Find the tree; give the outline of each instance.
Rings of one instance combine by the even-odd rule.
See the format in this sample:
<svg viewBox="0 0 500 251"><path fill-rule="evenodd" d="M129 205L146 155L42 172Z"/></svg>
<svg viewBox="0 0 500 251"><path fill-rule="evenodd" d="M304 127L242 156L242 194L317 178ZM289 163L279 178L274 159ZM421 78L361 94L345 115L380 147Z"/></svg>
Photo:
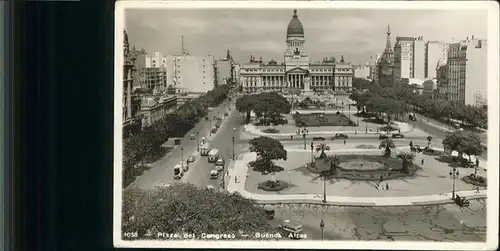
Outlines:
<svg viewBox="0 0 500 251"><path fill-rule="evenodd" d="M322 159L326 157L325 151L327 147L328 146L324 143L320 143L322 144L319 144L319 146L318 150L321 151L319 158L320 159Z"/></svg>
<svg viewBox="0 0 500 251"><path fill-rule="evenodd" d="M449 134L443 139L442 144L446 153L450 154L454 151L458 151L459 157L462 157L462 153L463 147L461 146L464 142L464 140L466 136L461 132L457 132Z"/></svg>
<svg viewBox="0 0 500 251"><path fill-rule="evenodd" d="M468 155L469 161L470 163L471 161L471 156L473 155L477 157L477 156L481 155L484 150L484 148L481 143L481 141L478 135L476 134L471 133L462 139L462 141L459 146L460 150L464 153Z"/></svg>
<svg viewBox="0 0 500 251"><path fill-rule="evenodd" d="M330 174L334 174L339 166L340 166L340 158L336 155L330 155L325 158L324 163L330 163L330 168L329 170Z"/></svg>
<svg viewBox="0 0 500 251"><path fill-rule="evenodd" d="M409 173L409 166L413 164L413 161L415 157L415 154L413 153L404 152L400 152L397 156L398 159L402 160L402 167L401 171L406 174Z"/></svg>
<svg viewBox="0 0 500 251"><path fill-rule="evenodd" d="M432 137L430 134L428 137L427 135L428 147L429 148L430 148Z"/></svg>
<svg viewBox="0 0 500 251"><path fill-rule="evenodd" d="M394 149L395 147L395 145L392 139L387 138L382 140L379 146L379 149L384 149L384 156L385 156L389 157L391 154L391 149Z"/></svg>
<svg viewBox="0 0 500 251"><path fill-rule="evenodd" d="M237 99L235 104L236 108L239 112L246 113L246 123L249 123L252 110L255 103L254 100L255 99L255 95L245 95Z"/></svg>
<svg viewBox="0 0 500 251"><path fill-rule="evenodd" d="M262 163L264 171L271 172L275 171L273 160L277 160L281 159L286 160L287 158L287 152L280 141L268 137L260 136L262 137L254 138L249 141L250 147L251 152L256 152L261 158Z"/></svg>
<svg viewBox="0 0 500 251"><path fill-rule="evenodd" d="M207 189L199 188L192 184L176 183L168 187L159 187L150 190L126 189L123 194L122 223L122 232L138 232L139 238L149 233L151 239L155 239L159 233L190 233L195 235L198 240L202 233L217 233L234 234L238 239L238 231L243 230L247 232L271 232L272 228L266 220L263 208L256 205L254 201L244 198L238 194L221 193Z"/></svg>

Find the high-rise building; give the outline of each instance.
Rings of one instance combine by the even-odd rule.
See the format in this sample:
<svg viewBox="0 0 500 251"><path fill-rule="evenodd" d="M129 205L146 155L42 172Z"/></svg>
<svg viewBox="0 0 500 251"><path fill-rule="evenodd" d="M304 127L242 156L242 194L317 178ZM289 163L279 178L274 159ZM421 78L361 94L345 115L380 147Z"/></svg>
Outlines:
<svg viewBox="0 0 500 251"><path fill-rule="evenodd" d="M445 94L447 100L460 102L467 105L480 106L487 106L487 41L482 39L475 39L473 36L457 43L450 44L448 54L447 62L448 66L447 91Z"/></svg>
<svg viewBox="0 0 500 251"><path fill-rule="evenodd" d="M393 87L400 88L402 79L406 79L413 78L413 43L416 38L410 37L396 37L396 43L394 47L394 70Z"/></svg>
<svg viewBox="0 0 500 251"><path fill-rule="evenodd" d="M371 77L371 68L369 64L367 63L368 64L359 65L355 65L353 66L354 70L354 77L359 78L366 79L370 79Z"/></svg>
<svg viewBox="0 0 500 251"><path fill-rule="evenodd" d="M425 78L431 79L436 78L436 66L438 62L441 58L447 58L448 48L449 44L444 42L438 41L428 41L426 47L425 72Z"/></svg>
<svg viewBox="0 0 500 251"><path fill-rule="evenodd" d="M214 57L210 55L202 56L193 56L185 53L182 55L169 55L166 60L168 68L167 71L167 85L174 87L177 93L204 93L213 89L216 83L215 76L215 66Z"/></svg>
<svg viewBox="0 0 500 251"><path fill-rule="evenodd" d="M241 65L240 74L241 85L244 92L276 91L299 90L305 91L314 90L330 90L340 92L350 92L352 88L352 80L354 73L351 65L342 59L339 63L333 58L326 58L319 62L312 63L309 59L306 50L306 42L307 42L302 24L298 17L297 10L294 10L292 18L288 25L285 40L284 62L280 64L273 59L266 63L261 58L257 60L254 56L250 56L249 62Z"/></svg>
<svg viewBox="0 0 500 251"><path fill-rule="evenodd" d="M226 58L220 60L216 60L216 74L217 84L219 85L232 82L233 76L233 61L228 49Z"/></svg>
<svg viewBox="0 0 500 251"><path fill-rule="evenodd" d="M137 57L136 66L138 72L137 76L140 87L144 89L167 89L167 78L166 80L167 72L167 66L166 57L161 54L162 53L156 52L150 56L144 51L137 53Z"/></svg>
<svg viewBox="0 0 500 251"><path fill-rule="evenodd" d="M422 36L416 38L413 42L413 73L412 77L416 79L425 79L425 66L426 56L425 58L426 51L425 49L426 45L425 41L424 41Z"/></svg>

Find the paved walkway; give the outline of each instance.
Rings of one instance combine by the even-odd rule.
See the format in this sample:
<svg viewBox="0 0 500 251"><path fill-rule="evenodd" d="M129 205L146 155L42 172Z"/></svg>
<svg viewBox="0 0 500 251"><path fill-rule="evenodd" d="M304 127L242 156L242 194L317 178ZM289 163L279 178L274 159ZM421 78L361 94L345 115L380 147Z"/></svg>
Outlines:
<svg viewBox="0 0 500 251"><path fill-rule="evenodd" d="M237 192L247 198L253 199L260 203L266 204L293 203L315 203L322 204L323 195L319 194L295 194L285 195L259 194L251 193L245 190L245 183L247 175L248 163L256 158L256 153L246 153L238 157L234 164L233 168L229 170L227 190L230 192ZM451 193L445 193L443 194L438 194L419 196L397 197L358 197L336 196L327 196L327 205L352 206L400 206L423 205L451 203ZM479 194L476 190L456 191L456 194L470 199L475 198L487 198L487 189L479 190ZM342 152L359 151L359 149L342 149L334 152ZM298 149L287 149L287 151L309 151ZM378 149L368 149L365 151L381 151ZM484 168L488 163L482 163Z"/></svg>
<svg viewBox="0 0 500 251"><path fill-rule="evenodd" d="M316 127L308 128L308 135L320 135L318 136L326 135L331 136L337 133L351 134L355 134L362 135L370 134L372 135L385 134L385 132L378 132L372 129L370 129L366 134L365 127L361 126L362 127L351 127L354 129L348 130L343 130L329 131L321 130L321 127L317 127L319 130L315 131ZM251 124L243 125L243 131L249 134L260 136L276 137L284 137L297 136L297 132L289 133L266 133L261 131L261 129ZM413 126L407 123L401 122L394 122L400 129L401 133L406 133L411 132L415 129Z"/></svg>

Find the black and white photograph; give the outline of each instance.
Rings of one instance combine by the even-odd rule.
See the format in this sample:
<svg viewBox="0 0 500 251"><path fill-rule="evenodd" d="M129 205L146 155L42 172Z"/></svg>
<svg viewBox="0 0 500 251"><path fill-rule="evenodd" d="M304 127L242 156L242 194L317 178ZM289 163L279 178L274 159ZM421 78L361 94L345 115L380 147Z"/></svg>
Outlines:
<svg viewBox="0 0 500 251"><path fill-rule="evenodd" d="M306 2L117 1L115 12L114 163L114 246L119 247L199 248L270 248L361 249L494 250L498 244L498 6L491 2L334 1Z"/></svg>

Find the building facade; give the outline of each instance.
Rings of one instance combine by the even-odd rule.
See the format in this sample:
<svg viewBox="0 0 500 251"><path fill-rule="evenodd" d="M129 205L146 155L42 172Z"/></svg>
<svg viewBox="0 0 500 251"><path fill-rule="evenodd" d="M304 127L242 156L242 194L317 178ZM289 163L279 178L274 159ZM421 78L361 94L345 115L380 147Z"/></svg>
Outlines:
<svg viewBox="0 0 500 251"><path fill-rule="evenodd" d="M143 129L150 126L158 121L164 117L175 109L177 105L177 97L173 95L166 96L164 93L159 95L155 95L147 97L143 97L141 103L142 125Z"/></svg>
<svg viewBox="0 0 500 251"><path fill-rule="evenodd" d="M224 59L218 60L216 60L216 74L217 84L220 84L219 85L232 82L233 78L233 61L228 49L227 54L227 55Z"/></svg>
<svg viewBox="0 0 500 251"><path fill-rule="evenodd" d="M447 84L447 91L445 94L447 100L460 102L466 105L481 106L487 106L487 41L482 39L475 39L473 35L472 37L457 43L450 44L449 47L447 62L448 67Z"/></svg>
<svg viewBox="0 0 500 251"><path fill-rule="evenodd" d="M356 65L352 68L354 68L354 77L359 78L367 79L371 79L371 68L369 64L366 64L362 65Z"/></svg>
<svg viewBox="0 0 500 251"><path fill-rule="evenodd" d="M437 99L438 97L438 86L437 79L430 79L423 82L423 91L422 95L427 98L432 99Z"/></svg>
<svg viewBox="0 0 500 251"><path fill-rule="evenodd" d="M161 54L162 53L156 52L150 56L144 51L140 51L136 53L137 81L140 87L144 89L163 89L167 88L167 66L166 57Z"/></svg>
<svg viewBox="0 0 500 251"><path fill-rule="evenodd" d="M123 82L122 105L122 122L123 136L127 137L139 132L140 130L140 117L139 113L140 105L140 98L134 92L134 83L136 72L136 57L135 50L130 50L130 46L127 32L124 29L124 41L123 54L124 58L123 73Z"/></svg>
<svg viewBox="0 0 500 251"><path fill-rule="evenodd" d="M274 60L264 63L261 57L258 61L254 56L250 56L249 62L241 65L240 72L240 78L242 90L247 93L266 91L284 91L299 90L310 91L307 89L326 90L330 90L342 92L350 92L352 89L352 80L354 73L351 65L343 60L337 63L334 59L325 60L315 63L311 63L306 51L306 40L302 24L298 18L297 12L295 9L292 18L288 26L285 41L284 62L280 64Z"/></svg>
<svg viewBox="0 0 500 251"><path fill-rule="evenodd" d="M393 80L394 87L398 88L402 86L401 79L408 79L413 77L413 47L414 37L396 37L396 43L394 47L394 76Z"/></svg>
<svg viewBox="0 0 500 251"><path fill-rule="evenodd" d="M390 25L388 28L386 35L386 46L383 53L380 57L377 62L377 77L379 85L383 87L394 87L394 72L395 66L394 57L395 53L391 45L391 38Z"/></svg>
<svg viewBox="0 0 500 251"><path fill-rule="evenodd" d="M426 79L425 75L426 55L426 44L422 36L416 38L413 42L413 64L412 66L413 70L412 74L412 78L421 79Z"/></svg>
<svg viewBox="0 0 500 251"><path fill-rule="evenodd" d="M447 56L449 44L444 42L438 41L430 41L426 43L426 47L425 74L425 78L427 78L432 79L437 77L436 72L436 68L438 61L442 58L447 58Z"/></svg>
<svg viewBox="0 0 500 251"><path fill-rule="evenodd" d="M167 56L167 85L175 87L176 93L205 93L213 89L215 86L216 81L215 76L215 63L214 57L210 55L202 56L193 56L186 53L182 55L171 55Z"/></svg>

